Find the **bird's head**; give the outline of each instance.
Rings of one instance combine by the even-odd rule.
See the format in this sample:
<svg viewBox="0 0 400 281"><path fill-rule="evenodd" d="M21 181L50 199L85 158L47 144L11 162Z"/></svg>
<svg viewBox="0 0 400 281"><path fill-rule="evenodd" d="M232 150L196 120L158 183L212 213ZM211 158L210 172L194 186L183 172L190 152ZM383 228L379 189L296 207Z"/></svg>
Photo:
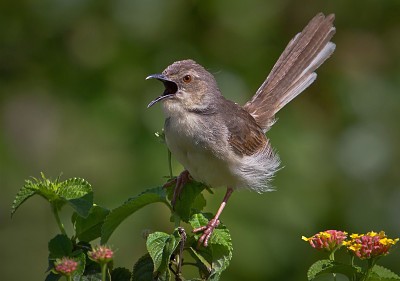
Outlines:
<svg viewBox="0 0 400 281"><path fill-rule="evenodd" d="M166 108L172 109L175 107L188 110L204 110L211 107L215 98L221 96L217 84L213 75L193 60L184 60L175 62L169 66L160 74L154 74L147 77L146 79L156 78L164 84L165 89L162 95L153 100L148 106L149 107L162 100L165 109Z"/></svg>

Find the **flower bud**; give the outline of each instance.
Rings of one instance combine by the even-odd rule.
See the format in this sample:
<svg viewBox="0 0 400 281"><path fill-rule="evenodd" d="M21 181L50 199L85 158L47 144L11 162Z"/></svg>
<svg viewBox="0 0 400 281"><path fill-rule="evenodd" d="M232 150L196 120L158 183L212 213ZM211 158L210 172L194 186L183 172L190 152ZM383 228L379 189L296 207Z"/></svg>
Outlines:
<svg viewBox="0 0 400 281"><path fill-rule="evenodd" d="M61 258L63 259L56 259L55 263L54 264L54 270L58 273L66 276L70 276L76 271L78 266L78 262L71 258L65 257Z"/></svg>
<svg viewBox="0 0 400 281"><path fill-rule="evenodd" d="M103 245L99 246L96 246L92 249L93 250L88 252L88 257L92 260L98 263L102 264L110 262L113 258L114 253L111 249L110 247Z"/></svg>

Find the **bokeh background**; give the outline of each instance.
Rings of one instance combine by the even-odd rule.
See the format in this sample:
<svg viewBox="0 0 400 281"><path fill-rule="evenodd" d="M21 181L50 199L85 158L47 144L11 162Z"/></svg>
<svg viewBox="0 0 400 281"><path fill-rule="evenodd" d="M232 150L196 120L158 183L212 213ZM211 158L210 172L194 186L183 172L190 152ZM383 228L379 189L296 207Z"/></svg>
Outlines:
<svg viewBox="0 0 400 281"><path fill-rule="evenodd" d="M284 165L274 181L278 191L261 195L247 191L234 194L222 218L232 232L234 247L233 261L221 280L305 280L308 267L324 254L315 252L300 238L325 229L342 229L350 232L385 231L392 237L399 237L400 179L400 0L338 0L334 1L258 0L241 1L125 0L104 1L76 0L0 1L0 239L1 243L0 272L1 280L44 280L47 263L47 243L58 231L48 205L39 197L31 198L10 220L10 207L16 193L29 176L39 177L41 171L53 179L63 172L63 179L81 176L93 184L96 203L111 209L147 188L162 184L168 172L166 149L153 135L162 128L163 118L160 105L147 110L146 105L162 92L162 85L154 81L144 81L147 75L160 72L168 65L176 60L192 58L214 73L224 95L242 104L255 92L288 42L318 12L335 13L337 32L333 41L338 45L334 55L319 69L316 83L278 114L279 120L268 134ZM145 251L145 242L142 238L142 230L172 231L167 209L159 204L143 209L121 225L109 241L117 250L116 264L130 268ZM380 262L400 274L400 255L398 249ZM215 212L225 191L219 188L212 196L207 194L207 211ZM68 220L71 210L66 208L62 215L69 232L71 228ZM174 161L174 171L177 175L182 168Z"/></svg>

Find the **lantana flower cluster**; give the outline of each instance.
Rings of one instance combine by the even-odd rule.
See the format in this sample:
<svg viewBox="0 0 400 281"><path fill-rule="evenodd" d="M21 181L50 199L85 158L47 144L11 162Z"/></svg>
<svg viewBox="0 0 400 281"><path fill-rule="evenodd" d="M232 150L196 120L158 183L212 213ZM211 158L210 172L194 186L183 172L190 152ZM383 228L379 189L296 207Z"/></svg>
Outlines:
<svg viewBox="0 0 400 281"><path fill-rule="evenodd" d="M76 271L78 266L78 262L71 258L67 257L64 257L60 259L56 259L55 263L54 264L54 269L56 272L65 276L70 276Z"/></svg>
<svg viewBox="0 0 400 281"><path fill-rule="evenodd" d="M113 251L110 247L103 245L99 246L96 246L92 249L93 250L88 252L88 257L92 260L98 263L102 264L110 262L113 258L114 253Z"/></svg>
<svg viewBox="0 0 400 281"><path fill-rule="evenodd" d="M310 243L311 246L319 250L325 250L329 252L334 252L342 246L344 246L353 254L362 260L366 259L370 259L382 256L387 255L392 246L396 244L399 240L399 238L393 239L387 237L384 231L379 232L379 233L371 231L366 234L351 234L347 241L347 233L343 231L333 230L327 230L318 233L308 238L303 236L302 239Z"/></svg>
<svg viewBox="0 0 400 281"><path fill-rule="evenodd" d="M384 231L377 233L372 231L365 234L352 234L349 241L345 241L344 244L348 250L361 259L369 259L381 256L387 255L391 247L396 244L399 240L399 238L393 239L387 238L387 237Z"/></svg>
<svg viewBox="0 0 400 281"><path fill-rule="evenodd" d="M312 247L317 249L320 250L325 250L331 252L336 250L342 246L344 241L347 237L347 233L343 231L331 230L327 230L318 233L308 238L304 236L302 236L303 241L308 241Z"/></svg>

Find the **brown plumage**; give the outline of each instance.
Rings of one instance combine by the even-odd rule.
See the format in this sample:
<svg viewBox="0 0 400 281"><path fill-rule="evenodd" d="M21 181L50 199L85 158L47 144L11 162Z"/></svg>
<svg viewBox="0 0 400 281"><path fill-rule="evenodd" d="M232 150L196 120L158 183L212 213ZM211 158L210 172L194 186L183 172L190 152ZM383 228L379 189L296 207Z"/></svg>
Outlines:
<svg viewBox="0 0 400 281"><path fill-rule="evenodd" d="M329 42L335 33L335 27L333 26L334 16L335 15L331 14L325 17L322 13L318 13L308 24L301 33L297 34L289 43L284 51L272 69L270 73L251 100L244 105L244 109L250 113L255 119L259 126L266 132L274 122L276 113L284 106L299 94L315 80L316 76L315 71L333 52L335 48L335 44Z"/></svg>

